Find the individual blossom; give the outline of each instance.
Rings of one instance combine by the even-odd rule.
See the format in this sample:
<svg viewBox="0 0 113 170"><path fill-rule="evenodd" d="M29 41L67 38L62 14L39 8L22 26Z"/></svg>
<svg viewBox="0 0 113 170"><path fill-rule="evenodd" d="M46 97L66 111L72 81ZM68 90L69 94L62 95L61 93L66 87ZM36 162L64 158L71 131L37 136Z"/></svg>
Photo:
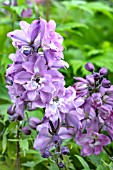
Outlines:
<svg viewBox="0 0 113 170"><path fill-rule="evenodd" d="M39 95L43 103L49 102L51 98L52 93L54 90L54 85L52 83L52 79L50 74L48 74L48 72L45 60L44 58L38 57L35 63L29 61L22 64L22 67L26 70L20 72L15 75L14 80L15 83L23 85L27 92L27 96L29 101L34 101Z"/></svg>
<svg viewBox="0 0 113 170"><path fill-rule="evenodd" d="M8 32L8 37L11 37L12 41L13 39L13 44L14 46L19 48L19 50L20 48L22 52L27 55L31 54L32 51L36 49L40 46L40 20L34 20L31 24L31 25L29 24L25 21L20 21L20 24L21 30L16 30L9 33Z"/></svg>
<svg viewBox="0 0 113 170"><path fill-rule="evenodd" d="M76 142L77 144L82 146L82 148L81 152L82 156L88 156L92 154L93 154L97 155L101 153L103 149L103 147L111 143L111 141L109 137L103 134L100 134L98 131L98 123L96 120L94 123L93 121L89 129L87 129L87 133L86 134L82 134L82 135L78 137L80 138L76 138Z"/></svg>
<svg viewBox="0 0 113 170"><path fill-rule="evenodd" d="M58 121L57 121L53 123L52 122L46 123L41 125L41 130L40 128L39 133L35 140L34 144L34 148L37 150L40 150L42 154L46 149L49 150L54 146L57 147L58 144L60 146L62 144L62 140L70 138L72 138L72 137L74 133L75 132L71 129L68 129L64 127L60 127L60 124L59 126Z"/></svg>

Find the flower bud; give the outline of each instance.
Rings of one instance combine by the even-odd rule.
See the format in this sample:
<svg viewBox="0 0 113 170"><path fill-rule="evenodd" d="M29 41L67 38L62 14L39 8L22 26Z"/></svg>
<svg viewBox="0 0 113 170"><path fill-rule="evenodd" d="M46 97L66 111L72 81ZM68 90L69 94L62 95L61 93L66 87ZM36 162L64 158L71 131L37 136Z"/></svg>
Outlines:
<svg viewBox="0 0 113 170"><path fill-rule="evenodd" d="M85 66L85 69L89 71L89 72L93 72L94 69L94 65L92 63L88 62Z"/></svg>
<svg viewBox="0 0 113 170"><path fill-rule="evenodd" d="M30 135L31 133L31 131L29 127L27 126L26 126L22 128L22 132L26 135Z"/></svg>
<svg viewBox="0 0 113 170"><path fill-rule="evenodd" d="M32 129L36 130L37 125L41 122L40 121L38 118L34 117L30 117L29 120L29 125Z"/></svg>
<svg viewBox="0 0 113 170"><path fill-rule="evenodd" d="M96 79L96 81L100 79L100 74L99 73L95 73L93 74L95 81Z"/></svg>
<svg viewBox="0 0 113 170"><path fill-rule="evenodd" d="M99 72L101 76L102 75L104 76L107 75L108 71L107 68L103 67L104 68L101 68Z"/></svg>
<svg viewBox="0 0 113 170"><path fill-rule="evenodd" d="M65 166L63 162L59 162L59 166L60 168L64 168Z"/></svg>
<svg viewBox="0 0 113 170"><path fill-rule="evenodd" d="M7 112L7 114L12 115L14 115L15 111L14 106L9 106Z"/></svg>
<svg viewBox="0 0 113 170"><path fill-rule="evenodd" d="M51 155L49 151L49 150L46 149L42 154L42 157L45 158L49 158Z"/></svg>
<svg viewBox="0 0 113 170"><path fill-rule="evenodd" d="M102 80L102 86L105 88L110 88L111 84L111 82L105 78Z"/></svg>
<svg viewBox="0 0 113 170"><path fill-rule="evenodd" d="M61 153L65 155L66 155L70 152L68 148L68 147L65 146L61 148Z"/></svg>

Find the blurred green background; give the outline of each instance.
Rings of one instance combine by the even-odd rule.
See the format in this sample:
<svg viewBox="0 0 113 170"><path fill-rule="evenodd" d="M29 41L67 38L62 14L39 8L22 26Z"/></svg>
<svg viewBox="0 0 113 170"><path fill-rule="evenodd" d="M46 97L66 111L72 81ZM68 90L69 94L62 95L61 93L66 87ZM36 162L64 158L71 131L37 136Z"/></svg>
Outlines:
<svg viewBox="0 0 113 170"><path fill-rule="evenodd" d="M15 170L16 148L16 123L14 122L10 124L6 113L8 107L11 103L7 90L5 87L5 73L7 66L11 62L8 56L10 53L14 53L16 50L12 45L11 39L7 38L7 33L11 31L19 28L19 21L24 20L30 23L35 19L39 19L40 16L47 20L51 19L55 20L57 26L56 31L60 33L64 38L64 59L68 62L70 66L67 70L61 69L61 71L65 76L66 86L72 85L74 81L73 77L78 76L84 77L88 72L84 68L84 64L90 61L95 65L96 70L102 67L107 67L108 71L108 77L113 84L113 0L86 0L88 1L82 0L33 0L29 1L25 0L5 0L0 0L0 170L9 170L9 168ZM76 157L75 155L80 155L80 147L76 145L73 141L67 141L68 145L70 149L70 155L65 158L67 169L87 170L91 169L102 170L113 170L113 165L112 158L109 157L108 153L113 157L113 145L107 146L107 152L103 151L99 156L92 156L84 158L80 157ZM48 160L44 159L40 156L39 152L33 150L32 145L33 145L33 141L37 133L33 131L31 137L26 137L25 135L21 135L20 145L21 149L21 169L32 170L44 170L48 169L53 170L58 170L56 166L52 162L48 168ZM30 115L36 116L40 118L42 117L42 110L38 110L34 112L28 113L28 117Z"/></svg>

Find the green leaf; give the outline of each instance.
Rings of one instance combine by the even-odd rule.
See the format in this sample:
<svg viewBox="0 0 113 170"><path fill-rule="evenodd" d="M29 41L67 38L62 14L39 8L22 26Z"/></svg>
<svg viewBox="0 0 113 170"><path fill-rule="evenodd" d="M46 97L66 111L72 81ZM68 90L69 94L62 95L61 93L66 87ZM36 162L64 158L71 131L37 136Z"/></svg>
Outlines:
<svg viewBox="0 0 113 170"><path fill-rule="evenodd" d="M88 29L88 26L86 25L85 24L72 22L71 24L71 22L69 23L63 24L58 26L57 29L57 31L60 31L69 30L73 28L81 28L82 27Z"/></svg>
<svg viewBox="0 0 113 170"><path fill-rule="evenodd" d="M0 97L1 101L2 99L7 101L7 102L11 103L10 96L9 98L8 91L3 84L0 83L0 93L1 93ZM0 102L0 104L1 104L1 103Z"/></svg>
<svg viewBox="0 0 113 170"><path fill-rule="evenodd" d="M81 156L75 155L79 160L84 168L84 170L90 170L89 165L87 163Z"/></svg>
<svg viewBox="0 0 113 170"><path fill-rule="evenodd" d="M20 142L20 148L23 150L28 150L29 149L28 140L26 139L22 140L20 140L19 144Z"/></svg>
<svg viewBox="0 0 113 170"><path fill-rule="evenodd" d="M56 163L55 162L51 160L50 163L49 170L60 170Z"/></svg>

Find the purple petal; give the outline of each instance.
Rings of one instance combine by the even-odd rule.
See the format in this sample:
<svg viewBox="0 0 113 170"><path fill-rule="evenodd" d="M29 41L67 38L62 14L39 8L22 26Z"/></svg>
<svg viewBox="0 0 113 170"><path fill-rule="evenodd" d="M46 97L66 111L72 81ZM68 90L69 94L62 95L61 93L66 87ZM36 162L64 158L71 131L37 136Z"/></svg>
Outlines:
<svg viewBox="0 0 113 170"><path fill-rule="evenodd" d="M40 21L38 20L34 20L30 26L27 33L29 36L31 40L31 42L35 42L34 41L38 35L40 30Z"/></svg>
<svg viewBox="0 0 113 170"><path fill-rule="evenodd" d="M26 82L31 80L32 74L24 71L20 71L22 72L17 73L14 78L14 82L17 83L22 84L26 83Z"/></svg>
<svg viewBox="0 0 113 170"><path fill-rule="evenodd" d="M30 26L30 24L29 24L25 21L20 21L20 24L19 24L22 30L27 34L27 32Z"/></svg>
<svg viewBox="0 0 113 170"><path fill-rule="evenodd" d="M36 73L41 73L39 74L43 76L47 71L47 68L45 59L41 57L38 57L37 61L35 62L34 69L35 74Z"/></svg>
<svg viewBox="0 0 113 170"><path fill-rule="evenodd" d="M22 67L25 69L26 69L27 72L33 73L34 69L33 71L34 67L34 63L32 62L28 62L30 61L22 63Z"/></svg>
<svg viewBox="0 0 113 170"><path fill-rule="evenodd" d="M99 134L98 137L98 139L101 145L104 146L105 146L111 143L111 141L109 137L103 134Z"/></svg>
<svg viewBox="0 0 113 170"><path fill-rule="evenodd" d="M83 146L81 151L81 155L84 156L88 156L92 154L93 154L93 148L91 147L87 144Z"/></svg>
<svg viewBox="0 0 113 170"><path fill-rule="evenodd" d="M58 134L61 139L65 139L72 138L72 137L74 133L73 129L68 129L64 127L61 127L58 133Z"/></svg>
<svg viewBox="0 0 113 170"><path fill-rule="evenodd" d="M97 155L101 153L103 148L101 145L98 145L94 147L94 154Z"/></svg>

